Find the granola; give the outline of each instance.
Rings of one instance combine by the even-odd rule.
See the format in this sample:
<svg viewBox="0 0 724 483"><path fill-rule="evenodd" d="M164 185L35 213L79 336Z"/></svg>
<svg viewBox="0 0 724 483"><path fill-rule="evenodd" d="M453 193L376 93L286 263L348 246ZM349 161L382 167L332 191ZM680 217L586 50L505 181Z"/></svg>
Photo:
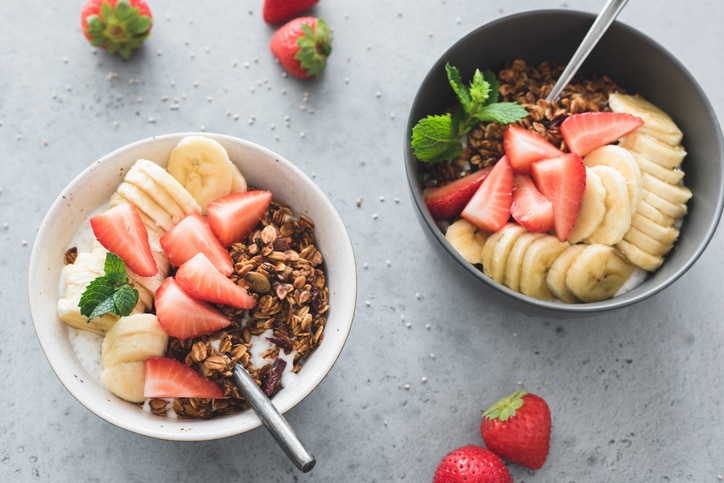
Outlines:
<svg viewBox="0 0 724 483"><path fill-rule="evenodd" d="M560 123L570 115L583 112L597 112L609 110L608 97L611 92L626 92L608 76L589 75L576 77L565 88L557 100L549 103L544 99L552 89L565 66L546 61L534 66L521 59L515 59L508 62L497 74L501 101L520 103L530 114L518 123L540 134L555 146L562 148L563 142L559 127ZM444 184L471 172L484 168L497 161L503 154L503 135L507 126L494 122L481 122L468 133L466 145L461 155L448 163L420 163L423 176L423 188L432 187Z"/></svg>
<svg viewBox="0 0 724 483"><path fill-rule="evenodd" d="M281 376L289 362L291 373L297 373L310 353L323 342L329 304L329 291L326 281L322 254L317 247L314 232L314 221L303 215L296 217L288 206L274 201L255 231L251 233L243 243L235 243L230 249L235 270L230 278L249 292L258 302L252 310L242 310L224 306L219 308L231 319L231 325L223 330L197 338L182 340L170 338L166 356L182 362L218 384L223 392L224 399L177 398L170 402L163 399L152 399L148 406L154 414L164 416L173 414L180 418L208 418L240 411L249 408L247 402L239 393L232 379L233 368L237 363L242 365L270 398L281 388Z"/></svg>

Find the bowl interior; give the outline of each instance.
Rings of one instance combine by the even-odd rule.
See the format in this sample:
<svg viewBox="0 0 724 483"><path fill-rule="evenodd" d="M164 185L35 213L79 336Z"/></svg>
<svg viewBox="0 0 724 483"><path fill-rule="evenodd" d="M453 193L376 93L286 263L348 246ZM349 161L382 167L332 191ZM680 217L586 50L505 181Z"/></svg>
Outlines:
<svg viewBox="0 0 724 483"><path fill-rule="evenodd" d="M423 81L411 106L405 137L405 155L408 180L418 213L427 233L461 266L486 285L528 305L553 311L578 313L597 312L625 306L642 300L664 289L682 275L699 257L715 232L722 212L724 143L715 113L696 81L678 61L662 47L644 35L619 22L614 22L581 68L580 73L608 75L630 93L639 93L669 113L684 133L683 143L688 153L682 168L686 173L685 182L694 193L675 249L670 252L661 268L637 288L623 295L606 301L583 304L567 304L540 301L513 291L491 280L463 259L446 241L442 232L429 214L422 199L419 165L410 148L411 130L418 120L429 114L439 113L456 102L443 68L447 62L459 68L463 79L469 79L476 68L498 70L509 60L522 57L532 66L546 60L566 65L595 19L592 14L565 10L543 10L512 15L479 27L454 44L434 65Z"/></svg>
<svg viewBox="0 0 724 483"><path fill-rule="evenodd" d="M80 363L70 342L67 328L56 313L63 256L75 234L91 212L106 203L121 181L125 173L138 158L145 158L164 166L173 147L187 134L181 133L146 139L124 147L95 162L70 183L52 205L39 230L31 256L29 272L29 296L32 318L41 347L58 378L78 401L100 417L117 426L143 435L170 440L208 440L240 434L260 426L261 422L253 411L206 420L180 420L158 417L118 398L93 380ZM352 245L343 222L331 203L310 179L290 162L272 151L246 141L228 136L203 133L196 133L214 138L222 144L252 186L271 190L275 200L288 204L297 215L305 214L315 221L317 241L324 256L330 293L330 310L322 345L311 353L292 385L279 391L273 399L275 406L283 413L295 406L317 386L333 366L345 343L351 327L356 300L356 271Z"/></svg>

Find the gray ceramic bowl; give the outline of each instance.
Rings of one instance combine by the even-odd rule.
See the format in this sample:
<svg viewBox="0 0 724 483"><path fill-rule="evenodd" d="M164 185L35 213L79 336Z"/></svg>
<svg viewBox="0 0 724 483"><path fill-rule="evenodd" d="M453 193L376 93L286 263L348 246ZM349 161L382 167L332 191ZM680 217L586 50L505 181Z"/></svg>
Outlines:
<svg viewBox="0 0 724 483"><path fill-rule="evenodd" d="M684 274L702 254L715 232L722 212L724 188L722 170L724 159L724 143L721 130L712 107L697 83L684 66L661 46L641 33L619 22L614 22L581 69L580 73L607 74L627 91L641 94L670 114L684 133L684 144L688 152L683 167L686 172L686 183L694 193L675 249L670 252L661 268L635 289L615 298L596 303L568 304L540 301L513 291L493 281L462 258L444 238L444 234L430 215L422 198L419 163L410 149L411 130L418 120L430 114L438 114L455 102L443 68L448 62L459 68L463 79L469 79L476 68L497 70L502 67L506 60L522 58L534 66L545 59L566 65L595 18L591 14L566 10L541 10L521 13L502 18L477 28L458 41L438 59L422 82L411 106L404 139L406 169L412 196L424 230L441 249L442 255L473 277L491 294L500 296L525 311L540 311L571 315L599 312L622 307L641 301L663 290Z"/></svg>

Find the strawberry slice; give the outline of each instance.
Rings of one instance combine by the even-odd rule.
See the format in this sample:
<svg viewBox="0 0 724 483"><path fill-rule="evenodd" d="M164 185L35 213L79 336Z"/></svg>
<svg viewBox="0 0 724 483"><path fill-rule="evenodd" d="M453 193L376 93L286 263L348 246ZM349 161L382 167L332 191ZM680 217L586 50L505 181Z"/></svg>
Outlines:
<svg viewBox="0 0 724 483"><path fill-rule="evenodd" d="M520 225L533 232L544 233L553 230L553 207L552 202L545 197L538 189L532 179L526 175L516 174L514 178L514 188L511 209L511 215Z"/></svg>
<svg viewBox="0 0 724 483"><path fill-rule="evenodd" d="M423 190L423 199L432 217L437 220L448 220L458 216L480 185L490 172L493 167L488 167L465 176L444 185Z"/></svg>
<svg viewBox="0 0 724 483"><path fill-rule="evenodd" d="M135 206L129 203L122 203L90 219L90 225L95 236L102 246L122 259L128 269L142 277L153 277L159 272L152 253L146 228Z"/></svg>
<svg viewBox="0 0 724 483"><path fill-rule="evenodd" d="M256 227L269 207L272 200L272 195L271 191L255 190L228 194L211 202L207 206L207 212L208 222L213 232L224 247L228 247L237 242L243 241Z"/></svg>
<svg viewBox="0 0 724 483"><path fill-rule="evenodd" d="M587 112L569 116L561 123L560 131L565 143L570 151L576 153L580 156L584 156L597 148L614 142L638 128L643 124L643 120L639 117L624 112Z"/></svg>
<svg viewBox="0 0 724 483"><path fill-rule="evenodd" d="M230 325L230 319L209 304L194 298L183 290L173 277L167 277L157 290L155 300L156 314L159 323L165 332L170 336L180 339L194 338L217 331Z"/></svg>
<svg viewBox="0 0 724 483"><path fill-rule="evenodd" d="M227 305L241 309L247 309L255 307L256 301L246 290L218 271L203 253L198 253L179 267L175 275L176 282L186 293L199 300L219 304Z"/></svg>
<svg viewBox="0 0 724 483"><path fill-rule="evenodd" d="M535 161L545 158L556 157L562 154L560 150L537 133L515 124L510 124L506 130L503 137L503 145L504 151L508 157L512 167L515 172L521 174L528 174L530 170L530 164Z"/></svg>
<svg viewBox="0 0 724 483"><path fill-rule="evenodd" d="M221 244L214 234L205 218L197 213L192 213L184 218L160 238L160 244L170 263L176 267L180 266L198 253L204 253L209 260L223 275L228 276L233 272L233 266L230 254Z"/></svg>
<svg viewBox="0 0 724 483"><path fill-rule="evenodd" d="M509 220L512 201L513 181L514 173L507 156L503 156L493 167L489 174L474 194L461 213L462 217L480 229L486 231L495 232L502 228Z"/></svg>
<svg viewBox="0 0 724 483"><path fill-rule="evenodd" d="M566 241L572 230L578 215L580 205L586 186L586 175L585 166L580 156L575 153L565 153L558 157L540 160L531 164L531 175L539 191L552 203L553 213L553 229L560 241Z"/></svg>
<svg viewBox="0 0 724 483"><path fill-rule="evenodd" d="M222 389L214 382L200 375L190 367L176 360L165 358L151 358L145 361L145 371L144 396L148 398L173 398L178 397L219 399L223 397Z"/></svg>

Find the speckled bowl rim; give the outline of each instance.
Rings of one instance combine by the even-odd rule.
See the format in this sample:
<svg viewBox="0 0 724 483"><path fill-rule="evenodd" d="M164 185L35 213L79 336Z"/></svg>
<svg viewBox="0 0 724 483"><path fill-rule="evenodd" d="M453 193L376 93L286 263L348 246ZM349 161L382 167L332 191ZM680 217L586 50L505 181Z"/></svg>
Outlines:
<svg viewBox="0 0 724 483"><path fill-rule="evenodd" d="M245 433L260 426L261 421L252 410L206 420L181 420L156 416L116 397L91 377L79 362L69 340L68 329L58 317L56 310L63 256L78 228L93 210L106 203L128 169L138 158L145 158L164 166L173 147L185 136L195 134L214 138L222 144L252 186L272 190L275 200L289 204L297 215L305 214L315 221L315 230L319 247L324 255L330 290L330 309L323 342L306 360L293 385L276 394L272 401L281 413L285 413L297 405L317 387L335 364L345 344L351 329L356 303L357 279L353 248L344 223L332 204L314 182L292 163L277 153L249 141L222 134L189 132L169 134L144 139L122 147L96 161L76 177L54 201L40 227L30 257L28 287L31 314L39 343L54 372L68 391L86 408L109 423L135 433L159 439L179 441L199 441L223 438Z"/></svg>
<svg viewBox="0 0 724 483"><path fill-rule="evenodd" d="M454 43L434 64L421 83L410 107L404 139L405 168L413 202L424 231L462 271L480 281L488 293L507 303L512 302L524 312L566 316L588 315L625 307L642 301L660 292L675 282L697 261L708 245L717 229L724 205L724 177L721 172L724 159L724 142L716 114L696 80L678 60L659 44L640 32L618 21L613 23L599 45L599 49L608 42L623 44L625 56L639 55L641 64L654 65L681 87L685 86L690 97L696 100L704 120L699 120L695 127L703 132L681 126L687 137L695 132L700 142L707 146L700 158L710 163L713 168L713 178L704 182L713 184L703 200L695 190L679 242L657 273L636 288L618 297L596 303L566 304L554 301L541 301L514 291L492 280L461 257L448 242L425 206L420 185L416 160L410 148L411 129L423 115L439 113L419 109L426 99L425 86L434 83L441 87L447 82L444 78L444 64L449 61L460 68L464 79L470 76L472 69L469 65L462 66L455 61L472 56L499 57L496 62L517 56L514 52L506 54L486 54L486 47L491 43L480 42L480 37L496 31L485 40L496 39L491 51L505 51L508 42L522 42L513 36L536 38L537 45L555 45L557 58L553 55L542 56L539 47L529 48L538 51L529 61L555 60L565 64L573 53L579 40L565 39L567 28L576 33L576 39L582 39L595 16L589 13L570 10L549 9L521 12L496 19L473 30ZM656 102L671 114L676 114L679 100L662 95L666 88L662 85L655 85ZM708 209L707 219L698 224L696 233L685 232L696 212ZM616 61L594 51L582 70L595 58L597 63L604 65ZM452 105L452 94L448 93L431 103L438 104L435 108ZM685 249L688 255L683 261L680 254ZM484 64L475 67L486 68L491 66ZM687 170L687 181L693 176ZM448 101L440 100L447 95Z"/></svg>

